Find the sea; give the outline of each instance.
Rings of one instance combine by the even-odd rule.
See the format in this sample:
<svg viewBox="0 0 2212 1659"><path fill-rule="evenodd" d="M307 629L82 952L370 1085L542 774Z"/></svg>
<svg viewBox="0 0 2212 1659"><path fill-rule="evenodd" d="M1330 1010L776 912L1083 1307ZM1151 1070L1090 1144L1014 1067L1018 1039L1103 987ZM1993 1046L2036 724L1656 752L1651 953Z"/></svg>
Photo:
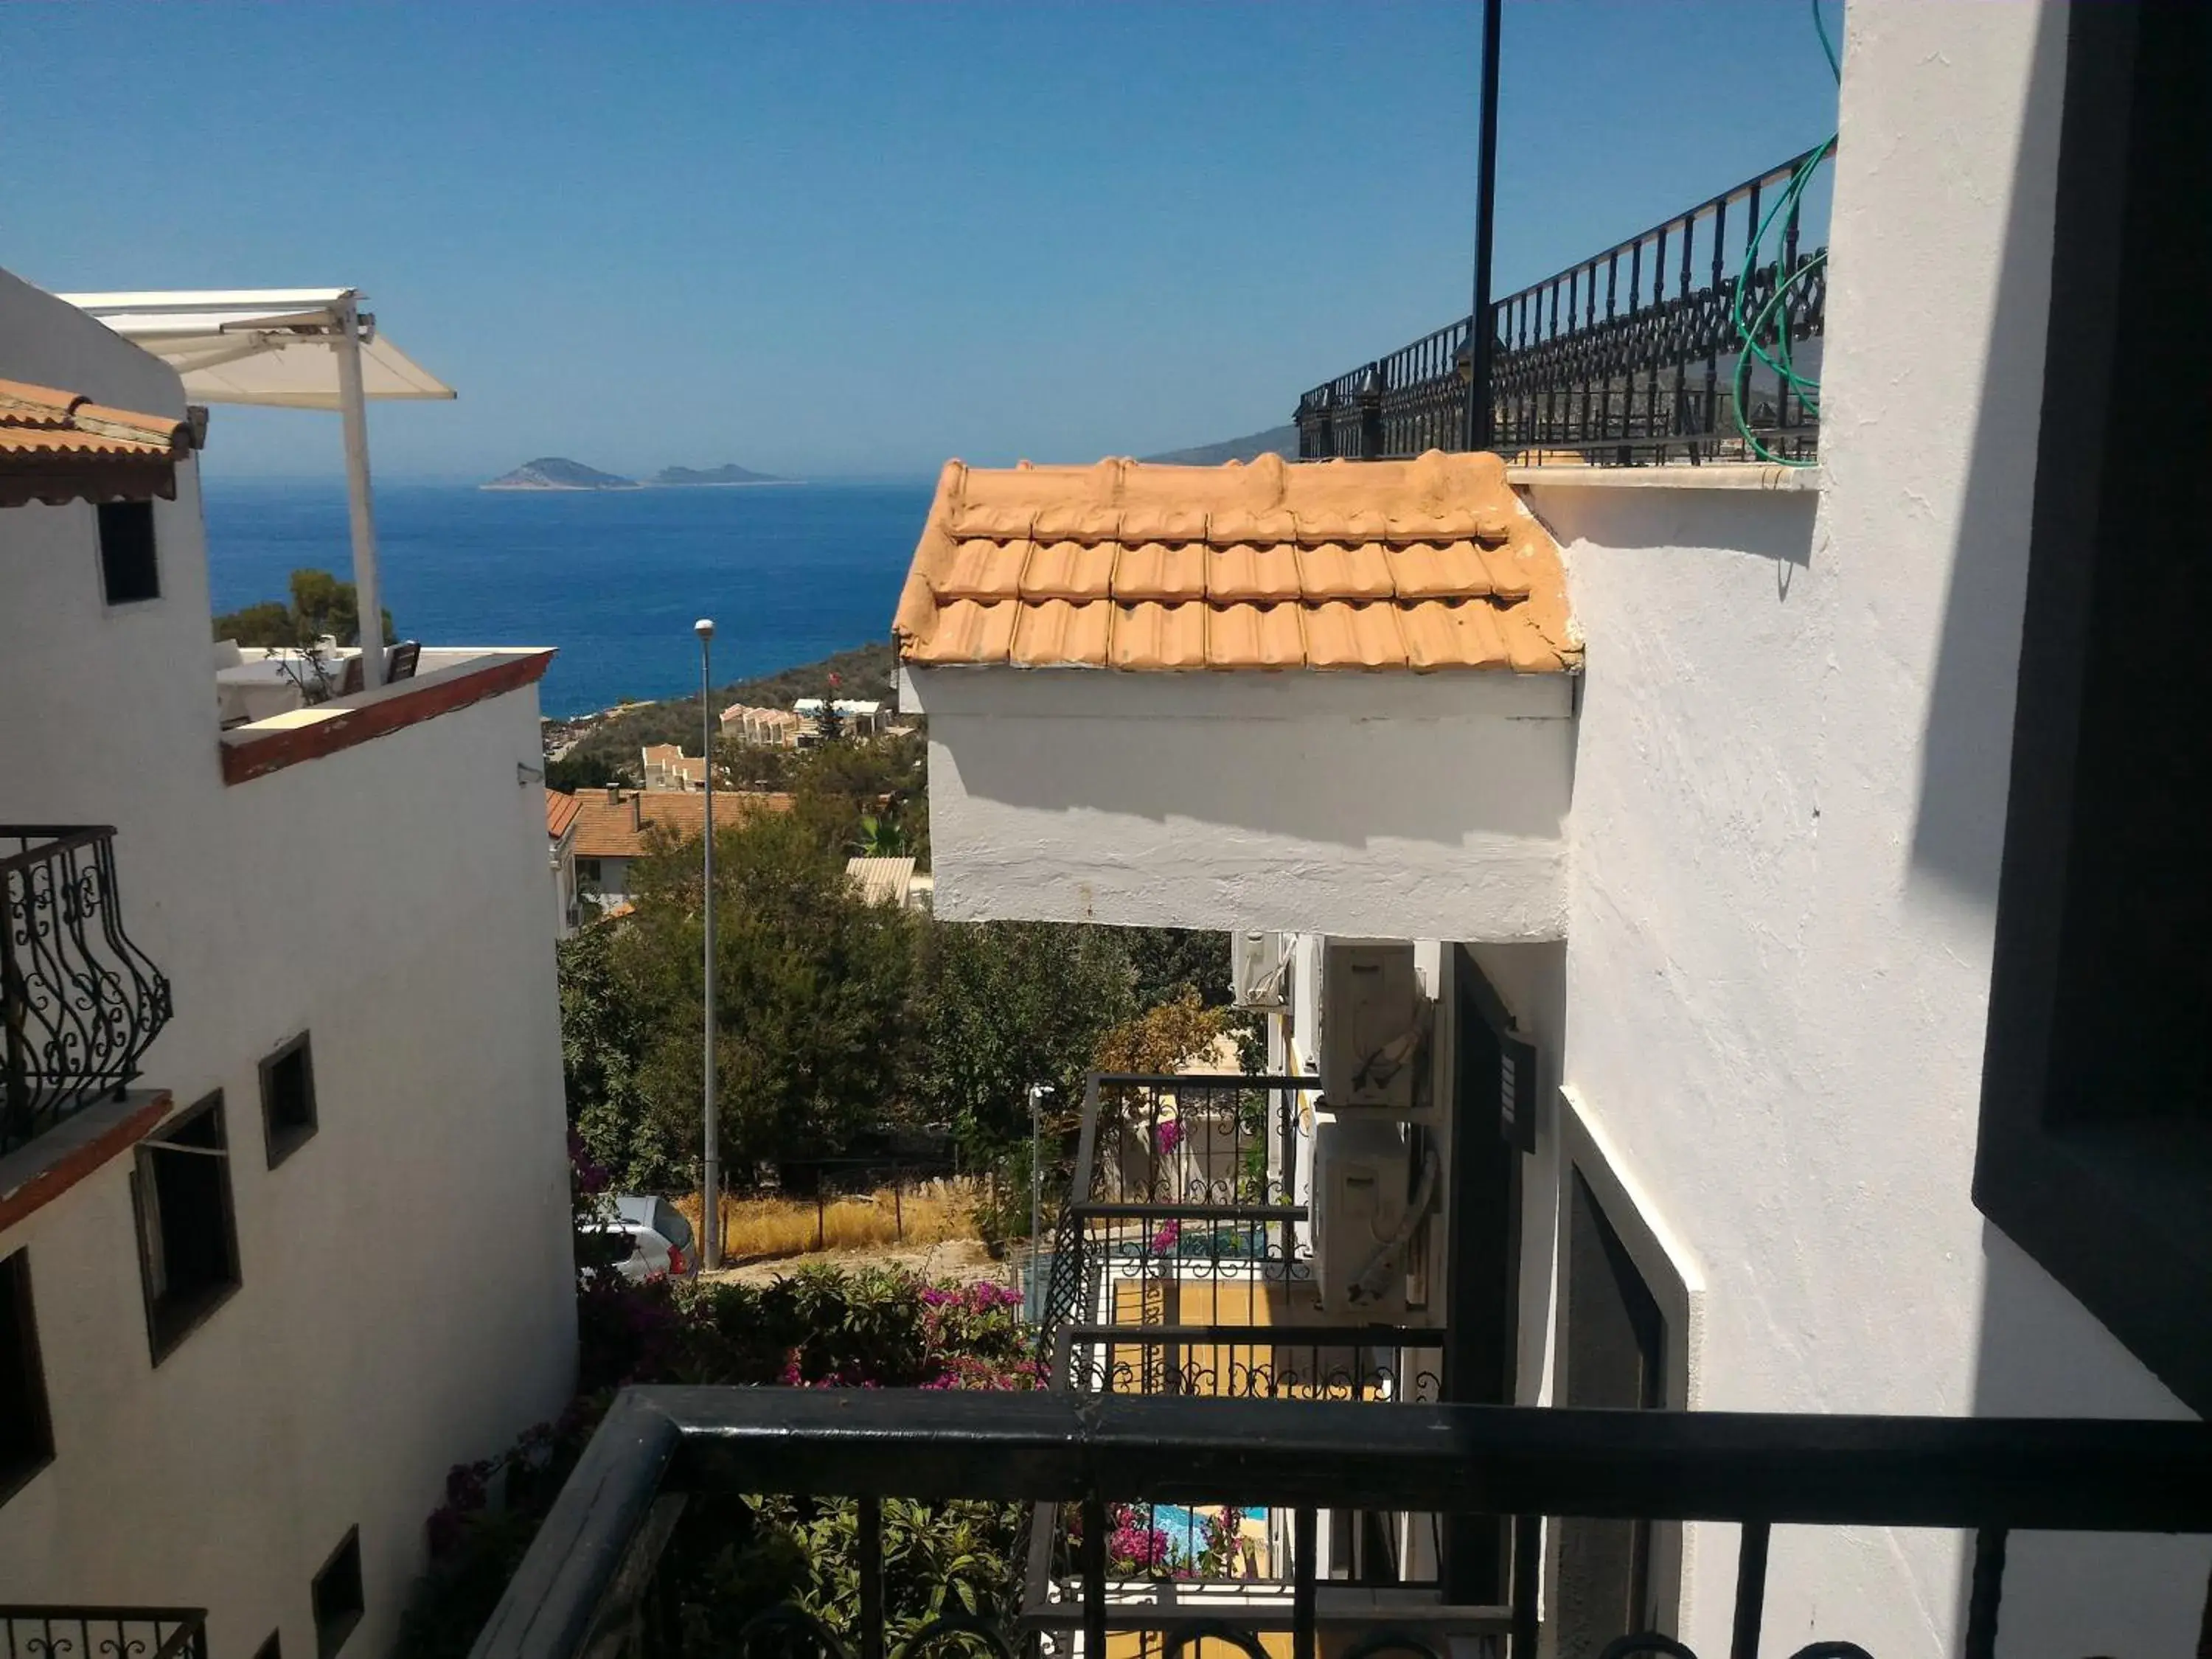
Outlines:
<svg viewBox="0 0 2212 1659"><path fill-rule="evenodd" d="M374 499L384 599L400 636L434 645L544 645L559 650L540 688L544 712L562 718L605 708L622 700L667 698L696 691L700 669L695 620L714 619L713 677L718 685L799 665L888 636L901 586L933 494L934 480L584 491L486 491L468 484L377 483ZM343 481L222 481L204 483L213 603L217 614L285 594L292 569L319 567L350 579L349 535Z"/></svg>

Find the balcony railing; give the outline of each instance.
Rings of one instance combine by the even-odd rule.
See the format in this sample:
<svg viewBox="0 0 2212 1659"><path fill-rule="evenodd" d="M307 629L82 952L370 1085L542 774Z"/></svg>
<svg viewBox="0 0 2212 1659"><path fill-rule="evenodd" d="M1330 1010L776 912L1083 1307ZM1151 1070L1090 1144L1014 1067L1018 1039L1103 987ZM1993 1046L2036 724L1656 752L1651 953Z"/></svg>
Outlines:
<svg viewBox="0 0 2212 1659"><path fill-rule="evenodd" d="M1832 144L1793 158L1612 247L1492 304L1492 443L1508 459L1630 464L1748 458L1745 426L1773 456L1808 459L1818 448L1818 406L1755 358L1743 359L1736 318L1767 319L1757 336L1765 352L1816 375L1825 320L1826 249L1802 246L1801 203L1790 199L1774 253L1762 258L1759 237L1795 175L1833 153ZM1464 318L1304 393L1297 407L1300 459L1382 459L1466 448L1470 380L1469 322Z"/></svg>
<svg viewBox="0 0 2212 1659"><path fill-rule="evenodd" d="M0 927L0 1155L15 1151L100 1098L118 1098L139 1074L139 1061L173 1012L169 982L125 933L111 827L0 826L0 900L4 900L4 924Z"/></svg>
<svg viewBox="0 0 2212 1659"><path fill-rule="evenodd" d="M1070 1195L1059 1217L1042 1324L1048 1344L1071 1325L1281 1324L1292 1293L1310 1288L1312 1270L1308 1208L1295 1200L1312 1141L1301 1127L1298 1099L1317 1085L1311 1077L1093 1074L1087 1086Z"/></svg>
<svg viewBox="0 0 2212 1659"><path fill-rule="evenodd" d="M1775 1526L1942 1528L1975 1534L1962 1654L1986 1659L1995 1652L2010 1530L2212 1534L2212 1426L2202 1423L1793 1416L1239 1400L914 1391L657 1388L625 1390L586 1449L473 1650L475 1659L651 1659L700 1652L881 1659L896 1640L904 1659L952 1651L1007 1656L1032 1637L1060 1655L1174 1654L1205 1637L1267 1659L1266 1632L1283 1632L1291 1659L1315 1659L1319 1631L1334 1627L1360 1651L1438 1659L1450 1634L1489 1632L1504 1641L1507 1659L1537 1659L1543 1551L1583 1522L1741 1522L1733 1624L1735 1654L1759 1651L1770 1536ZM905 1550L887 1563L883 1524L889 1499L1071 1505L1080 1518L1069 1564L1068 1630L1030 1628L975 1589L971 1563ZM1435 1593L1335 1586L1317 1574L1320 1513L1340 1508L1422 1516L1473 1505L1499 1520L1511 1544L1509 1599L1499 1607L1442 1607ZM1116 1554L1119 1505L1287 1516L1268 1580L1184 1591L1172 1575L1131 1583ZM794 1600L686 1559L688 1523L781 1493L815 1551L842 1550L836 1571L819 1560ZM1562 1659L1642 1654L1696 1659L1686 1646L1648 1632L1577 1637ZM1847 1595L1821 1607L1825 1640L1850 1641L1854 1604ZM1864 1541L1836 1540L1854 1583L1867 1571Z"/></svg>
<svg viewBox="0 0 2212 1659"><path fill-rule="evenodd" d="M204 1610L0 1605L0 1655L8 1659L208 1659Z"/></svg>

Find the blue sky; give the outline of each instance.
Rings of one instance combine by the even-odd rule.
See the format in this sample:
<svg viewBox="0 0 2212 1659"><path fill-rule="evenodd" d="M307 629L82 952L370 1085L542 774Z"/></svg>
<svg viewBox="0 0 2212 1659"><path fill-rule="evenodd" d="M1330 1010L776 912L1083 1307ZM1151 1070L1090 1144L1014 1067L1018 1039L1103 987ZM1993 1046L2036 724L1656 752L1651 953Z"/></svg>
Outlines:
<svg viewBox="0 0 2212 1659"><path fill-rule="evenodd" d="M1474 4L1276 3L1266 4L489 5L0 7L0 106L9 134L0 264L53 289L356 284L394 338L461 392L458 404L379 407L373 418L376 468L383 477L476 477L549 453L623 471L731 461L797 476L927 473L951 453L978 462L1091 459L1224 439L1286 421L1301 390L1463 313L1471 264L1479 12ZM1497 241L1500 291L1545 275L1818 140L1832 127L1835 93L1804 5L1784 0L1507 0ZM219 410L210 470L230 476L336 472L335 427L317 416Z"/></svg>

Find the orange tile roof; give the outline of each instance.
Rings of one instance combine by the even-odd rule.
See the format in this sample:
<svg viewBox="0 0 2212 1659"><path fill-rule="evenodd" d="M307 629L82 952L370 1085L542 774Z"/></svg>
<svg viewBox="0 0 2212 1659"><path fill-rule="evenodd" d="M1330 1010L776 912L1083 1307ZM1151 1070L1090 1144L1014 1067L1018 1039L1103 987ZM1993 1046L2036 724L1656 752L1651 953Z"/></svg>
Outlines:
<svg viewBox="0 0 2212 1659"><path fill-rule="evenodd" d="M580 811L580 803L576 796L549 787L544 790L548 837L556 841L561 838L575 821Z"/></svg>
<svg viewBox="0 0 2212 1659"><path fill-rule="evenodd" d="M1431 453L1412 461L1289 465L1275 455L1218 467L1183 467L1110 459L1091 465L972 470L955 460L945 467L893 623L903 660L920 665L1085 666L1138 671L1274 669L1574 671L1582 660L1557 545L1510 489L1497 456Z"/></svg>
<svg viewBox="0 0 2212 1659"><path fill-rule="evenodd" d="M191 452L191 426L182 419L108 408L70 392L0 379L0 505L20 505L34 500L57 505L72 500L143 499L153 495L174 499L174 463Z"/></svg>
<svg viewBox="0 0 2212 1659"><path fill-rule="evenodd" d="M647 830L657 825L680 842L697 840L703 833L706 795L702 790L598 790L579 793L574 850L577 856L590 858L636 858L651 852ZM749 792L716 792L716 825L734 824L750 811L789 811L793 799L789 794Z"/></svg>

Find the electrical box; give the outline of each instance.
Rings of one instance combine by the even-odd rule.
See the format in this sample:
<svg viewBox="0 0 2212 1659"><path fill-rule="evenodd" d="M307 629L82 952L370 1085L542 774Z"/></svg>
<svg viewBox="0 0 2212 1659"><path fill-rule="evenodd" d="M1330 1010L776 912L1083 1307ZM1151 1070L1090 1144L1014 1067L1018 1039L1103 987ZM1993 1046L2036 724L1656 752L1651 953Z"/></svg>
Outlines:
<svg viewBox="0 0 2212 1659"><path fill-rule="evenodd" d="M1279 933L1240 932L1231 934L1231 974L1234 1006L1243 1010L1279 1010L1285 1006L1288 963L1285 937Z"/></svg>
<svg viewBox="0 0 2212 1659"><path fill-rule="evenodd" d="M1331 939L1324 944L1322 965L1321 1062L1323 1103L1332 1110L1413 1111L1417 1103L1417 1083L1428 1064L1432 1005L1422 993L1416 972L1414 950L1411 942L1372 943Z"/></svg>
<svg viewBox="0 0 2212 1659"><path fill-rule="evenodd" d="M1389 1320L1405 1312L1405 1265L1390 1246L1407 1220L1408 1183L1407 1140L1402 1126L1390 1121L1325 1121L1316 1128L1314 1218L1317 1289L1324 1313L1364 1321ZM1364 1291L1358 1288L1364 1274L1377 1282Z"/></svg>

